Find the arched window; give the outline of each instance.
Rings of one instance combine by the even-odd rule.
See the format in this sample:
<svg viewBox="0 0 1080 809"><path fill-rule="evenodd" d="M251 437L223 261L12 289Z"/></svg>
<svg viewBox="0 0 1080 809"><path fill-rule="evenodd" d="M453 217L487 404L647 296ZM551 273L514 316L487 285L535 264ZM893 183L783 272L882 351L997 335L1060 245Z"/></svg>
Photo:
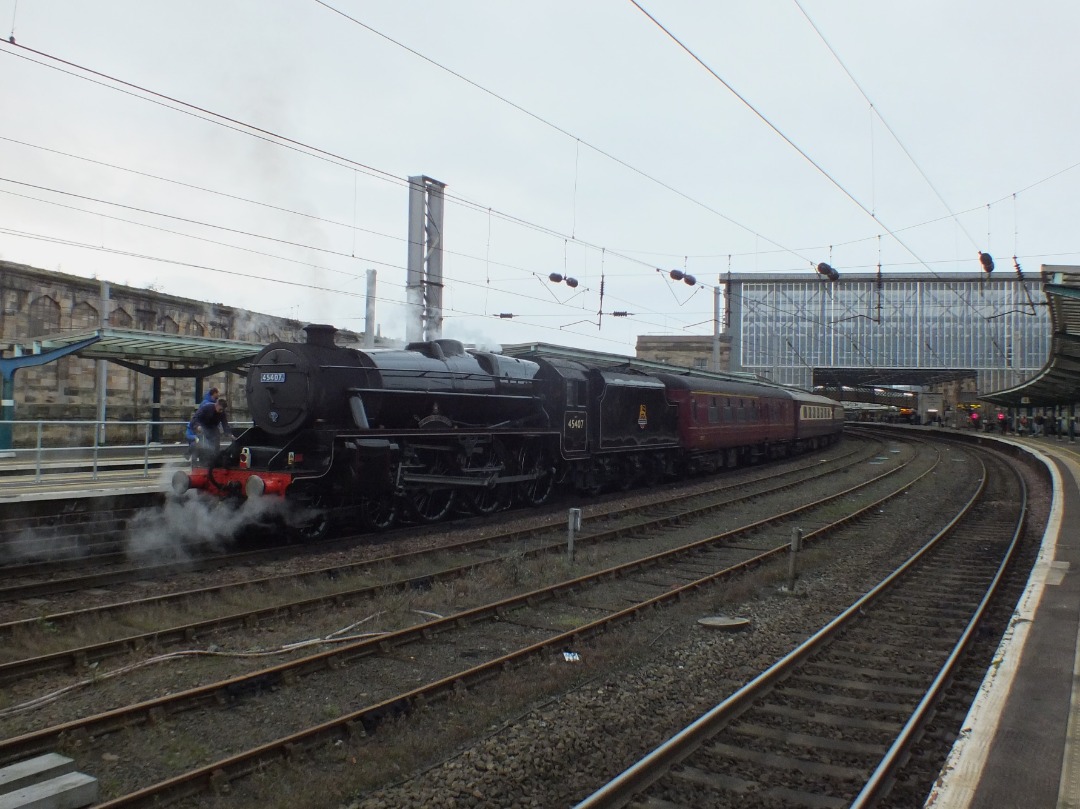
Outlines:
<svg viewBox="0 0 1080 809"><path fill-rule="evenodd" d="M30 304L29 315L29 328L31 337L36 337L60 331L60 307L57 301L47 294L36 299Z"/></svg>
<svg viewBox="0 0 1080 809"><path fill-rule="evenodd" d="M98 328L100 324L100 316L98 310L85 301L76 304L72 309L71 316L71 325L73 330L78 331L84 331Z"/></svg>
<svg viewBox="0 0 1080 809"><path fill-rule="evenodd" d="M131 328L133 321L132 317L125 309L118 307L110 314L108 322L110 326L118 328Z"/></svg>

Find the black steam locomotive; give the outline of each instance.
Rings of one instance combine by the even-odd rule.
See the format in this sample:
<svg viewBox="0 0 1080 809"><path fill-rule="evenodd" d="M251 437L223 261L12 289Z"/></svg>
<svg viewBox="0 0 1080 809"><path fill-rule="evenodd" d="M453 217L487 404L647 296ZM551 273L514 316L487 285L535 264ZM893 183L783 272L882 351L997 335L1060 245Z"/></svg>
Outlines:
<svg viewBox="0 0 1080 809"><path fill-rule="evenodd" d="M843 407L833 400L767 385L680 374L653 374L629 367L609 367L553 356L524 359L464 348L460 342L446 339L411 344L403 350L359 350L335 345L333 326L308 325L306 343L271 343L253 360L247 380L248 402L254 425L208 462L175 476L174 489L196 488L223 498L282 497L302 508L304 536L314 537L326 532L332 516L351 515L369 530L385 529L399 520L436 522L459 508L486 515L515 503L544 504L558 485L566 484L584 493L656 483L661 480L788 455L837 441L843 428Z"/></svg>

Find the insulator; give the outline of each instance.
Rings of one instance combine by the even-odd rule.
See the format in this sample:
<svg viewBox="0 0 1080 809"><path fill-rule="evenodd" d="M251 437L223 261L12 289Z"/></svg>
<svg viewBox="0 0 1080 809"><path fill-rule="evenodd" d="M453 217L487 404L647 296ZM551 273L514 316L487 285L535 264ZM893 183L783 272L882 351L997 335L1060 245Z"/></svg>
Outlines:
<svg viewBox="0 0 1080 809"><path fill-rule="evenodd" d="M818 272L825 276L832 281L836 281L839 277L839 273L830 265L826 263L819 263L816 268Z"/></svg>
<svg viewBox="0 0 1080 809"><path fill-rule="evenodd" d="M549 276L549 280L554 283L558 283L562 282L563 278L561 274L553 272Z"/></svg>
<svg viewBox="0 0 1080 809"><path fill-rule="evenodd" d="M696 279L694 275L686 274L683 279L684 283L690 286L696 286Z"/></svg>
<svg viewBox="0 0 1080 809"><path fill-rule="evenodd" d="M578 285L578 280L572 277L566 277L565 282L568 287L572 288L576 288Z"/></svg>
<svg viewBox="0 0 1080 809"><path fill-rule="evenodd" d="M669 275L673 280L678 281L683 279L684 275L683 271L676 269L670 271Z"/></svg>
<svg viewBox="0 0 1080 809"><path fill-rule="evenodd" d="M979 251L979 259L984 271L988 274L994 270L994 262L992 257L990 254Z"/></svg>
<svg viewBox="0 0 1080 809"><path fill-rule="evenodd" d="M515 316L514 315L513 313L501 313L497 316L502 319L511 319Z"/></svg>

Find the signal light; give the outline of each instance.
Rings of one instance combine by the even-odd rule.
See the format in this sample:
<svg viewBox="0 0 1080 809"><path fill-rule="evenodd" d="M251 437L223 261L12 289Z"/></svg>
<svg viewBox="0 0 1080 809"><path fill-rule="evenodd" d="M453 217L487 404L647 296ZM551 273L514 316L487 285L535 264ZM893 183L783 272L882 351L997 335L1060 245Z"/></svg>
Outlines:
<svg viewBox="0 0 1080 809"><path fill-rule="evenodd" d="M830 265L824 262L818 264L816 268L817 272L825 276L831 281L837 281L839 278L839 273Z"/></svg>
<svg viewBox="0 0 1080 809"><path fill-rule="evenodd" d="M979 259L984 271L987 273L991 273L994 269L995 265L992 257L990 254L979 251Z"/></svg>

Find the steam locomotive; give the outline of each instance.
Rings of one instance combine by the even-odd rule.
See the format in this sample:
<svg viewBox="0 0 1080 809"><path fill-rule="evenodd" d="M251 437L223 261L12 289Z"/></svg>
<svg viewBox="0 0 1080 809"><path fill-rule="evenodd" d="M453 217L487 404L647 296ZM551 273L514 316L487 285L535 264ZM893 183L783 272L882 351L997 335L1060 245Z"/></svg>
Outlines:
<svg viewBox="0 0 1080 809"><path fill-rule="evenodd" d="M842 405L828 398L759 383L601 365L558 356L513 357L465 348L459 341L444 339L410 344L404 349L359 350L336 345L332 325L305 326L307 342L268 344L252 362L245 386L253 425L213 458L175 475L173 486L178 493L193 488L220 498L284 498L305 515L298 532L309 540L323 535L334 519L352 518L370 530L386 529L398 521L437 522L458 509L485 515L517 503L541 505L562 485L589 494L739 466L826 446L840 439L844 420Z"/></svg>

